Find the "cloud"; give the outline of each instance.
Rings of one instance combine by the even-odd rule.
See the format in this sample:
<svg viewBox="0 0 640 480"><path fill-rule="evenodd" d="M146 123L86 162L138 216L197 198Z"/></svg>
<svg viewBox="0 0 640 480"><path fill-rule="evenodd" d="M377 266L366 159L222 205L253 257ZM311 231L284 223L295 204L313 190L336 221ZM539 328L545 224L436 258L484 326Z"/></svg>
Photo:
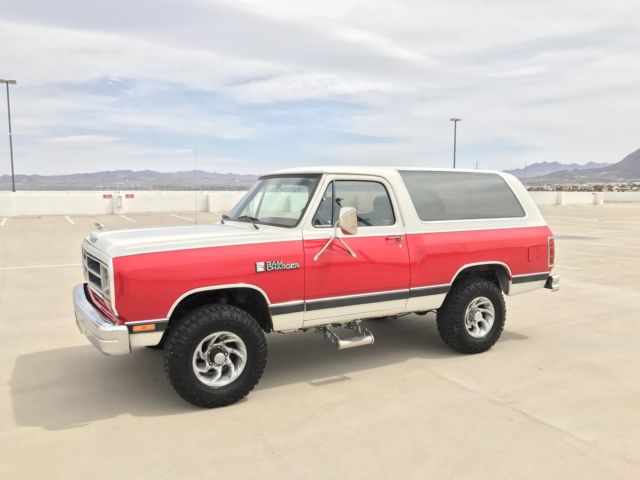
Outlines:
<svg viewBox="0 0 640 480"><path fill-rule="evenodd" d="M48 140L52 143L83 145L89 144L110 143L116 142L121 140L121 138L113 136L103 135L73 135L69 136L52 137Z"/></svg>
<svg viewBox="0 0 640 480"><path fill-rule="evenodd" d="M229 89L230 94L239 102L260 103L317 99L345 99L349 100L362 93L379 92L394 90L393 86L388 83L352 77L326 74L308 74L285 75L241 84Z"/></svg>
<svg viewBox="0 0 640 480"><path fill-rule="evenodd" d="M562 2L443 0L420 2L409 0L229 0L219 1L187 0L178 4L169 0L105 1L75 0L17 2L0 0L0 55L4 74L19 79L11 91L16 167L21 173L50 173L127 168L170 170L191 162L194 145L206 167L256 173L287 166L337 162L448 166L451 154L451 115L459 116L458 161L465 167L508 168L535 161L554 160L570 162L615 161L638 147L635 126L640 99L635 93L640 80L640 32L635 24L640 5L626 1L567 0ZM8 162L0 162L0 175L8 170ZM0 118L7 114L0 100Z"/></svg>

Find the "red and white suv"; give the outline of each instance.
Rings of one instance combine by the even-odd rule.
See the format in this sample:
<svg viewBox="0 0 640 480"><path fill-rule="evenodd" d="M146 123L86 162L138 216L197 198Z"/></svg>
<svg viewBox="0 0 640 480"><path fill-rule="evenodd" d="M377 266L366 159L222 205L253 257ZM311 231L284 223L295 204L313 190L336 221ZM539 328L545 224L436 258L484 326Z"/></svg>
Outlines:
<svg viewBox="0 0 640 480"><path fill-rule="evenodd" d="M512 295L539 288L559 289L559 276L552 274L555 239L525 188L513 176L498 172L399 168L328 167L287 170L263 176L219 224L90 233L82 247L86 283L74 288L74 302L78 327L101 352L112 355L129 353L133 346L164 348L165 367L169 380L182 397L197 406L212 407L230 404L247 395L261 377L267 359L265 332L289 332L312 328L324 334L341 349L374 343L372 333L362 325L361 319L437 311L437 328L445 343L462 354L488 351L500 337L506 317L503 294Z"/></svg>

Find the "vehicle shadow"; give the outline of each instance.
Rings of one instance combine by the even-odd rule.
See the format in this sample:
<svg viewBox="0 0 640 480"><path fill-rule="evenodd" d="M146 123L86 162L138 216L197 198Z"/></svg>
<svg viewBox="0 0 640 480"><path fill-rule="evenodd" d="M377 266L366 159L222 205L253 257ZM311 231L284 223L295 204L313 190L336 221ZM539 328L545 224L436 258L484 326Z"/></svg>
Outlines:
<svg viewBox="0 0 640 480"><path fill-rule="evenodd" d="M164 376L162 352L137 348L130 356L108 357L99 354L88 345L39 352L22 355L17 358L10 384L15 420L19 425L40 427L49 430L77 428L98 420L111 418L124 414L136 416L166 416L200 411L179 398ZM317 333L268 334L269 357L265 374L256 389L263 390L303 382L318 386L325 379L333 377L343 378L351 373L388 366L414 359L426 359L469 358L450 351L440 339L432 316L420 317L412 315L398 319L371 320L366 323L376 336L376 345L337 352L332 344Z"/></svg>
<svg viewBox="0 0 640 480"><path fill-rule="evenodd" d="M431 359L455 357L461 356L450 350L441 340L438 334L435 322L432 316L418 316L412 315L399 318L388 318L365 321L364 325L373 332L375 337L375 345L337 351L332 343L313 330L290 334L269 336L269 355L267 368L261 381L255 389L259 390L277 387L290 383L304 382L314 384L319 380L334 377L346 376L350 373L392 365L414 359Z"/></svg>

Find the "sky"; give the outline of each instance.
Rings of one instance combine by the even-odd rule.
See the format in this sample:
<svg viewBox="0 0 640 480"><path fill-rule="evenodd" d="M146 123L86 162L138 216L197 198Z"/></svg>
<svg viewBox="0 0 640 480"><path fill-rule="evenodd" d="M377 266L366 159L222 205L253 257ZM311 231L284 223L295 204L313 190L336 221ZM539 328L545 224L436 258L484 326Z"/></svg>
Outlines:
<svg viewBox="0 0 640 480"><path fill-rule="evenodd" d="M0 0L0 77L18 80L10 89L16 174L57 174L122 169L172 171L196 168L219 172L262 173L281 168L323 164L390 165L449 167L452 162L453 127L450 116L463 118L458 125L457 164L465 168L510 169L541 161L578 162L616 162L640 146L640 2L633 0L421 0L236 0L230 1L176 0ZM10 172L5 93L0 92L0 175Z"/></svg>

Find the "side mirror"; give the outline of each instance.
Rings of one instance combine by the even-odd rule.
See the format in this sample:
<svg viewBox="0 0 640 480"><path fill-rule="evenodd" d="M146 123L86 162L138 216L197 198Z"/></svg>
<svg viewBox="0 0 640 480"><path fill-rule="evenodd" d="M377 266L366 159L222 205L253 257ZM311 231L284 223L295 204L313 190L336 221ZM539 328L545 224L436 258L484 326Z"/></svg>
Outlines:
<svg viewBox="0 0 640 480"><path fill-rule="evenodd" d="M343 234L348 235L353 235L357 233L358 229L358 221L356 209L352 207L343 207L340 209L338 222L333 227L333 231L330 237L321 249L313 258L313 261L316 262L322 254L335 239L340 242L353 258L357 257L356 253L352 250L342 238L337 236L337 229L339 226Z"/></svg>
<svg viewBox="0 0 640 480"><path fill-rule="evenodd" d="M356 234L358 230L358 226L357 213L356 209L352 207L342 207L340 210L338 224L343 234L348 235L352 235Z"/></svg>

